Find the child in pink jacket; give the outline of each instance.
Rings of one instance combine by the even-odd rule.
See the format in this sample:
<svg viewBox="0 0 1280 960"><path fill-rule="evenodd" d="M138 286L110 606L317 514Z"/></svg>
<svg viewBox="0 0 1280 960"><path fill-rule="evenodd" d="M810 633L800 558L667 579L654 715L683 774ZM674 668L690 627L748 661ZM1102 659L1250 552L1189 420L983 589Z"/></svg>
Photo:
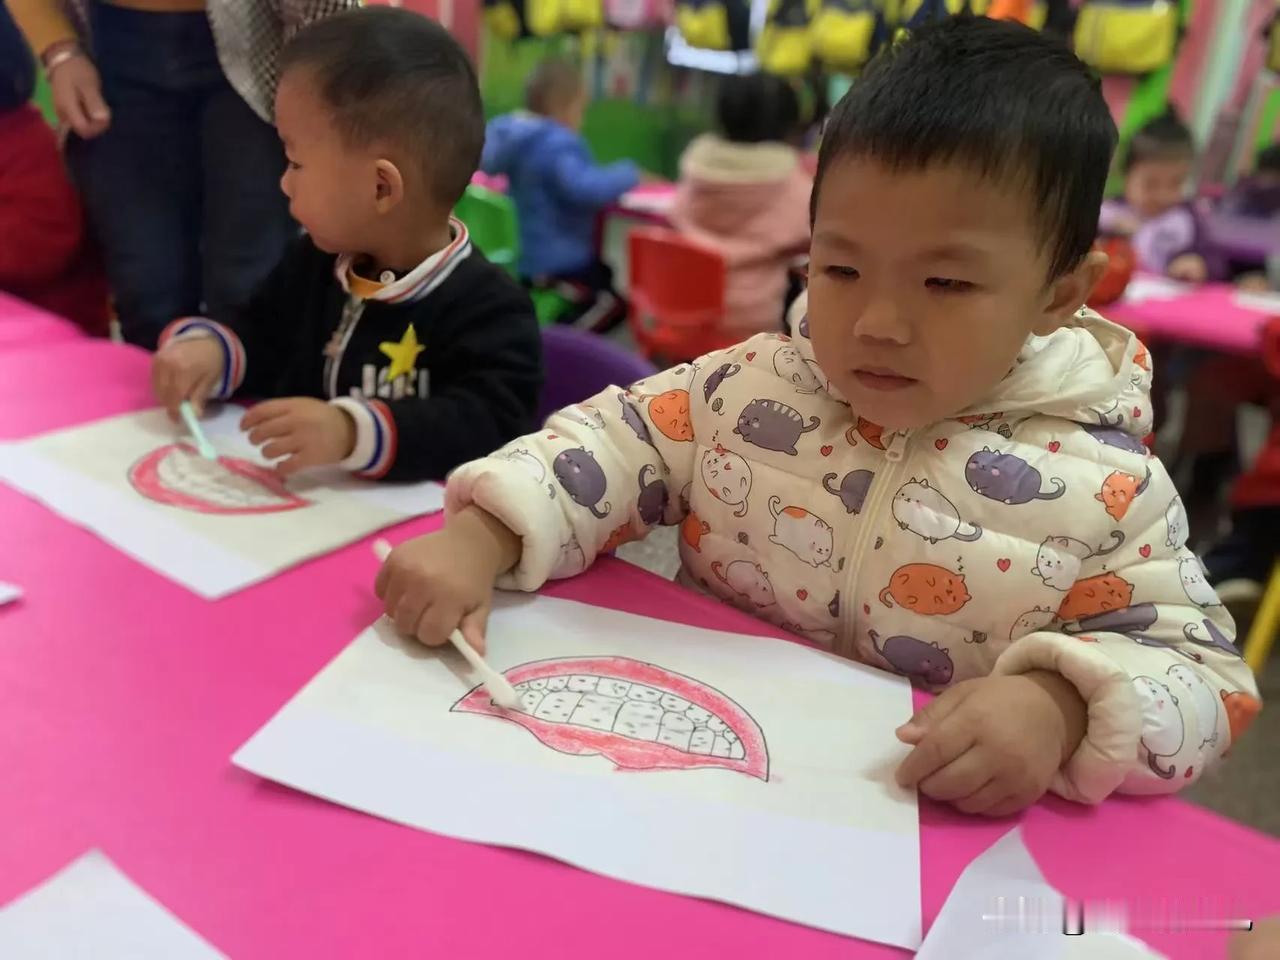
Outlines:
<svg viewBox="0 0 1280 960"><path fill-rule="evenodd" d="M799 109L795 93L783 79L761 73L725 79L718 98L717 111L722 135L708 134L693 140L681 159L681 177L671 218L677 230L722 254L727 266L725 327L742 336L778 330L783 318L790 262L809 247L808 201L813 179L801 163L799 153L784 141L798 129Z"/></svg>

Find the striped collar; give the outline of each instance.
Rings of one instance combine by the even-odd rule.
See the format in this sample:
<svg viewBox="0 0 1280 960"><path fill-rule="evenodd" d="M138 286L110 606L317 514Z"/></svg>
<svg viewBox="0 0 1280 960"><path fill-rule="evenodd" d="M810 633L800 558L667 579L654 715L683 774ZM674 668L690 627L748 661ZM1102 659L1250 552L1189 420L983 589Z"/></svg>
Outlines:
<svg viewBox="0 0 1280 960"><path fill-rule="evenodd" d="M468 231L463 223L455 218L450 218L450 230L453 238L449 245L433 254L404 276L391 282L381 283L358 275L354 270L354 254L342 254L337 257L334 269L336 279L346 293L359 299L398 304L417 302L427 296L449 277L458 264L470 256L471 246Z"/></svg>

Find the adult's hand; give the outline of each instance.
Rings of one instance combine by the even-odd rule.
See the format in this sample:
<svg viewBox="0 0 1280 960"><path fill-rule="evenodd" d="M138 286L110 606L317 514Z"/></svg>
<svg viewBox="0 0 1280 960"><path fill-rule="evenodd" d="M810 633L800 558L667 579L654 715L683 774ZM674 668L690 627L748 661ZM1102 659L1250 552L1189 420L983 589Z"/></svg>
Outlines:
<svg viewBox="0 0 1280 960"><path fill-rule="evenodd" d="M49 77L54 107L59 119L83 139L90 139L104 133L110 125L111 113L102 95L99 73L91 60L82 53L78 52L54 67Z"/></svg>

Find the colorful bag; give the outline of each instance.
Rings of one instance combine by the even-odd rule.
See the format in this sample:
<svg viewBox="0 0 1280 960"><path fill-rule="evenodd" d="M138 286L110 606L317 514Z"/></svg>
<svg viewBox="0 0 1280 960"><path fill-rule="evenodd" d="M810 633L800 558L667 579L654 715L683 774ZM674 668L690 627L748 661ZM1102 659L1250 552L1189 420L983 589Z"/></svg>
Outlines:
<svg viewBox="0 0 1280 960"><path fill-rule="evenodd" d="M640 30L660 28L670 23L672 19L670 5L666 0L605 0L604 7L605 19L609 26L625 30Z"/></svg>
<svg viewBox="0 0 1280 960"><path fill-rule="evenodd" d="M603 0L525 0L525 17L528 30L536 36L544 37L562 33L575 32L597 28L603 25Z"/></svg>
<svg viewBox="0 0 1280 960"><path fill-rule="evenodd" d="M770 73L783 76L797 76L807 71L812 61L813 47L810 24L812 0L770 0L764 26L757 41L757 58L762 69Z"/></svg>
<svg viewBox="0 0 1280 960"><path fill-rule="evenodd" d="M856 71L868 61L884 35L884 20L877 0L821 0L819 9L813 17L810 28L813 55L831 69L846 71Z"/></svg>
<svg viewBox="0 0 1280 960"><path fill-rule="evenodd" d="M749 20L750 12L745 0L677 0L675 19L676 25L685 42L696 48L722 51L749 49Z"/></svg>
<svg viewBox="0 0 1280 960"><path fill-rule="evenodd" d="M1103 73L1146 74L1172 62L1177 43L1179 26L1179 8L1167 0L1086 0L1079 10L1074 33L1075 50L1080 59Z"/></svg>

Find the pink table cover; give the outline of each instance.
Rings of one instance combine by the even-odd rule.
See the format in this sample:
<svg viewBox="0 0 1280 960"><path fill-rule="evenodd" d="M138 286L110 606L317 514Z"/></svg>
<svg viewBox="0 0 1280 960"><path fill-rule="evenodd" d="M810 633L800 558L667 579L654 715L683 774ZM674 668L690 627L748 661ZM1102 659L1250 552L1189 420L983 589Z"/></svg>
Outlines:
<svg viewBox="0 0 1280 960"><path fill-rule="evenodd" d="M598 951L613 960L694 957L890 958L906 953L723 906L608 880L528 853L465 843L383 822L258 779L231 766L229 755L380 612L369 588L377 567L368 542L357 543L218 602L202 601L17 493L0 485L0 576L26 587L26 599L0 611L0 840L0 904L24 891L90 847L101 847L130 876L224 952L238 960L343 957L558 957ZM1115 798L1096 810L1048 799L1021 817L1030 847L1053 882L1070 895L1153 905L1211 897L1246 917L1280 912L1280 843L1173 799ZM0 354L0 439L13 439L149 405L146 354L100 342L48 345L37 373L22 354ZM760 634L773 632L760 622L619 562L607 561L577 580L552 586L548 594L699 625ZM924 920L932 921L962 868L1014 823L967 818L926 802L921 805ZM1146 935L1173 958L1224 957L1224 932ZM429 517L390 532L396 541L432 528ZM511 816L520 816L519 778L512 778ZM49 387L51 369L76 390Z"/></svg>
<svg viewBox="0 0 1280 960"><path fill-rule="evenodd" d="M41 309L27 302L0 292L0 351L77 339L85 339L83 332L71 322Z"/></svg>
<svg viewBox="0 0 1280 960"><path fill-rule="evenodd" d="M1144 337L1178 342L1230 353L1253 354L1259 350L1261 331L1270 314L1238 305L1234 300L1235 288L1226 284L1207 284L1184 295L1169 299L1150 299L1137 303L1116 302L1099 309L1102 314L1115 321L1129 326Z"/></svg>

